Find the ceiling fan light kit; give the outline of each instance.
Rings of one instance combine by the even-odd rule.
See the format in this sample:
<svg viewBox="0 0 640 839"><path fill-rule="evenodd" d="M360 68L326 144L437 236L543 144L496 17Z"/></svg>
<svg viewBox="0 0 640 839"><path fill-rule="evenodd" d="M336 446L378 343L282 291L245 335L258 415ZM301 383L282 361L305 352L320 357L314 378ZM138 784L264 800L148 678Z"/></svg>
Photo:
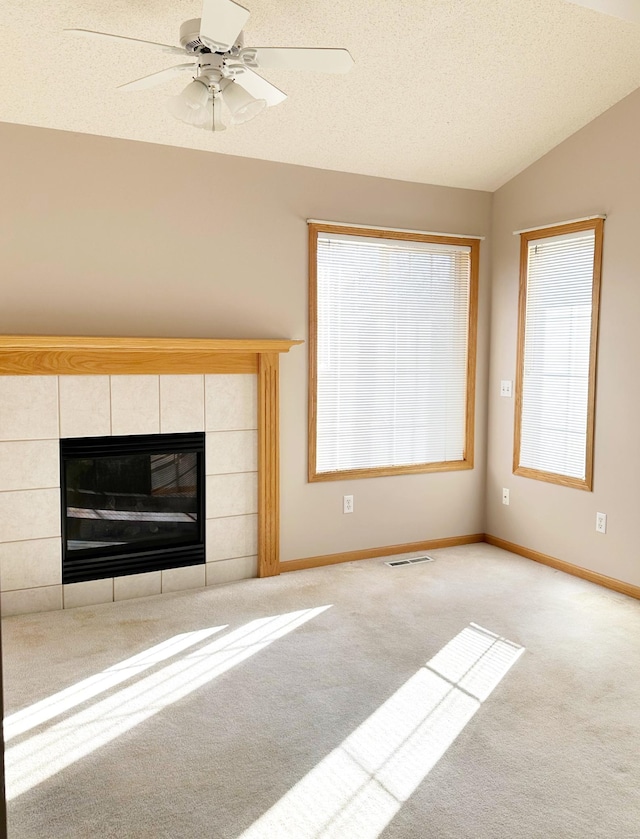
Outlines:
<svg viewBox="0 0 640 839"><path fill-rule="evenodd" d="M167 101L167 108L174 117L187 124L201 127L205 125L208 120L208 105L210 104L209 87L203 78L196 78L188 85L180 95L171 97Z"/></svg>
<svg viewBox="0 0 640 839"><path fill-rule="evenodd" d="M248 122L268 107L279 104L286 99L286 94L255 71L263 69L290 69L344 74L352 67L353 60L348 50L328 48L295 48L245 47L243 28L251 12L232 0L203 0L202 17L185 21L180 28L180 47L83 29L66 30L87 36L125 40L166 53L188 55L191 60L187 63L176 65L119 86L120 90L132 91L151 88L171 78L190 73L193 79L179 95L170 97L167 104L169 112L184 123L214 131L224 130L223 103L232 126Z"/></svg>
<svg viewBox="0 0 640 839"><path fill-rule="evenodd" d="M254 97L239 84L234 81L229 80L225 80L222 86L222 97L231 114L231 120L232 124L241 124L257 116L267 105L266 99L258 99Z"/></svg>

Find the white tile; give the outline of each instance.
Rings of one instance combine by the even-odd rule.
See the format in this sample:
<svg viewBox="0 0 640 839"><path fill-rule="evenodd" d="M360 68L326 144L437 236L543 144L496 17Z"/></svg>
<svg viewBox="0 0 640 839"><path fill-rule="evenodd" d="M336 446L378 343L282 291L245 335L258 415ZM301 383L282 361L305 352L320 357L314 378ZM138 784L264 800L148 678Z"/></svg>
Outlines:
<svg viewBox="0 0 640 839"><path fill-rule="evenodd" d="M245 430L243 431L211 432L206 433L205 455L206 475L212 475L242 472L253 472L258 470L258 440L257 431Z"/></svg>
<svg viewBox="0 0 640 839"><path fill-rule="evenodd" d="M223 559L251 556L257 553L257 515L248 515L223 518L211 519L206 521L206 555L207 563Z"/></svg>
<svg viewBox="0 0 640 839"><path fill-rule="evenodd" d="M61 585L61 538L52 538L18 542L0 543L0 587L1 591Z"/></svg>
<svg viewBox="0 0 640 839"><path fill-rule="evenodd" d="M102 579L63 585L63 596L65 609L83 606L87 606L96 605L113 601L113 578Z"/></svg>
<svg viewBox="0 0 640 839"><path fill-rule="evenodd" d="M31 441L10 441L0 442L0 491L60 487L60 471L59 440L33 440Z"/></svg>
<svg viewBox="0 0 640 839"><path fill-rule="evenodd" d="M0 542L23 541L57 536L61 535L61 502L59 489L40 489L36 490L0 492Z"/></svg>
<svg viewBox="0 0 640 839"><path fill-rule="evenodd" d="M199 432L204 431L204 375L160 375L160 429L162 433Z"/></svg>
<svg viewBox="0 0 640 839"><path fill-rule="evenodd" d="M162 592L173 592L196 588L205 587L205 564L190 566L165 570L162 571Z"/></svg>
<svg viewBox="0 0 640 839"><path fill-rule="evenodd" d="M110 384L108 376L65 376L59 378L60 418L60 436L66 438L96 436L107 436L111 434Z"/></svg>
<svg viewBox="0 0 640 839"><path fill-rule="evenodd" d="M114 600L116 601L161 594L161 571L152 572L115 577L114 580Z"/></svg>
<svg viewBox="0 0 640 839"><path fill-rule="evenodd" d="M250 556L211 562L206 564L206 582L207 586L225 583L257 577L258 563L257 556Z"/></svg>
<svg viewBox="0 0 640 839"><path fill-rule="evenodd" d="M57 610L62 610L62 585L48 587L2 592L0 596L0 613L3 617L15 615Z"/></svg>
<svg viewBox="0 0 640 839"><path fill-rule="evenodd" d="M256 472L243 473L208 476L206 480L206 518L213 518L258 513L258 477Z"/></svg>
<svg viewBox="0 0 640 839"><path fill-rule="evenodd" d="M147 375L121 375L111 377L111 395L112 435L153 434L160 432L159 387L159 377Z"/></svg>
<svg viewBox="0 0 640 839"><path fill-rule="evenodd" d="M58 437L58 376L0 376L0 440L54 439Z"/></svg>
<svg viewBox="0 0 640 839"><path fill-rule="evenodd" d="M257 429L257 412L258 408L257 387L257 374L207 374L205 378L205 407L206 431L217 431L251 429Z"/></svg>

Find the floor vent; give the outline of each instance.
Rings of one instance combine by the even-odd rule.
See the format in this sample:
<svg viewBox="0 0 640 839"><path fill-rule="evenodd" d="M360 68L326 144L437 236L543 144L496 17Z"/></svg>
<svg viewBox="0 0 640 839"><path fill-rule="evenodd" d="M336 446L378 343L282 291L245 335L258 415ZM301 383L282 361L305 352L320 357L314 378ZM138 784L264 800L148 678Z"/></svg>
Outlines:
<svg viewBox="0 0 640 839"><path fill-rule="evenodd" d="M426 555L425 556L408 559L394 560L386 562L387 566L394 567L403 566L427 562L432 562L436 558Z"/></svg>

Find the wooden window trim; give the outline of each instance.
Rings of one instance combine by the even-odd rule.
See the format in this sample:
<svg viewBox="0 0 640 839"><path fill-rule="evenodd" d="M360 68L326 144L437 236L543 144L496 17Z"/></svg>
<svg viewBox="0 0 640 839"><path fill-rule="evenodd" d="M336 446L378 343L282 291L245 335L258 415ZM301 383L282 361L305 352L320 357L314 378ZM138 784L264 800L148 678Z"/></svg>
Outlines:
<svg viewBox="0 0 640 839"><path fill-rule="evenodd" d="M474 443L478 298L480 241L474 238L396 231L309 222L309 355L308 416L308 482L317 482L434 472L469 470L474 468ZM318 233L328 233L377 238L414 241L470 247L470 271L467 362L465 435L463 460L401 466L340 470L319 473L316 469L317 391L317 247Z"/></svg>
<svg viewBox="0 0 640 839"><path fill-rule="evenodd" d="M513 473L520 476L568 487L589 491L593 489L593 468L597 351L602 262L604 218L597 218L558 225L521 233L518 336L516 372ZM581 479L526 467L520 465L521 422L526 308L528 258L529 241L577 232L583 230L594 230L595 237L589 367L585 472L585 478Z"/></svg>

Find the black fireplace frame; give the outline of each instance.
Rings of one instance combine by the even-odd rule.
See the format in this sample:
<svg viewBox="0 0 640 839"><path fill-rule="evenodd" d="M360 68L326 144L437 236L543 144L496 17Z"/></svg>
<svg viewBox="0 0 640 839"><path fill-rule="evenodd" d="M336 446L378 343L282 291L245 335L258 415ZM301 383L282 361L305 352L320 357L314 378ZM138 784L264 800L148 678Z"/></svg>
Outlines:
<svg viewBox="0 0 640 839"><path fill-rule="evenodd" d="M60 439L61 511L62 539L62 583L66 584L196 565L205 564L205 432L73 438ZM133 454L164 454L177 453L195 453L197 457L198 538L187 543L172 543L165 546L139 544L123 551L115 547L67 550L66 525L67 512L66 485L66 466L68 461L84 457L114 457Z"/></svg>

